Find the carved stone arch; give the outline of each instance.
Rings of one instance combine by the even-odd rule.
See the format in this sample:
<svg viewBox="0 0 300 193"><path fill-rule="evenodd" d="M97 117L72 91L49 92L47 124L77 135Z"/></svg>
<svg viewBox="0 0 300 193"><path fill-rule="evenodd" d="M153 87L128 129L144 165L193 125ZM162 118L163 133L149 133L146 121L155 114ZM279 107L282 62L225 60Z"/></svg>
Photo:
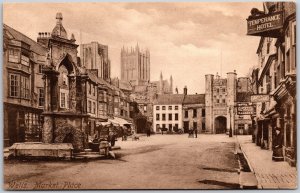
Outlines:
<svg viewBox="0 0 300 193"><path fill-rule="evenodd" d="M69 74L73 74L75 75L79 74L79 70L75 63L73 61L71 55L70 56L67 52L67 54L64 54L58 62L58 65L56 65L56 71L58 71L61 65L64 65L67 69Z"/></svg>

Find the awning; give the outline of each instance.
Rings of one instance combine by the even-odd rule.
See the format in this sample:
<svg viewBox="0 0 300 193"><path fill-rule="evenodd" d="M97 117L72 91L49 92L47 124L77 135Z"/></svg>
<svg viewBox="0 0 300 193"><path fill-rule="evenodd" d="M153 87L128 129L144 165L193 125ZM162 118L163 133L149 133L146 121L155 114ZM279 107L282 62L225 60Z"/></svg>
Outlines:
<svg viewBox="0 0 300 193"><path fill-rule="evenodd" d="M96 126L101 126L99 125L105 126L110 124L110 122L103 122L97 121L96 124Z"/></svg>
<svg viewBox="0 0 300 193"><path fill-rule="evenodd" d="M108 119L109 123L109 124L113 124L115 126L120 126L120 123L119 122L114 119L116 118L112 119Z"/></svg>
<svg viewBox="0 0 300 193"><path fill-rule="evenodd" d="M113 118L115 119L110 119L108 120L112 122L111 123L120 125L121 126L128 125L132 125L132 123L131 123L126 120L122 118L116 117Z"/></svg>

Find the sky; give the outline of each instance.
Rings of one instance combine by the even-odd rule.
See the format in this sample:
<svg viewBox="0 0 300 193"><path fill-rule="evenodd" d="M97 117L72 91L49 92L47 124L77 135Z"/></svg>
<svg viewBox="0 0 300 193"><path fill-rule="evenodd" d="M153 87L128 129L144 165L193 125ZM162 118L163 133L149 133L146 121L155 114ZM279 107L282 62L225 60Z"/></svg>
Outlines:
<svg viewBox="0 0 300 193"><path fill-rule="evenodd" d="M205 87L205 74L219 74L226 78L226 73L236 70L238 77L246 76L251 68L257 64L256 50L259 42L259 37L246 35L247 25L246 20L252 8L258 8L262 11L262 2L213 2L209 3L201 2L183 2L169 3L165 2L155 3L87 3L4 3L3 10L3 22L31 38L35 41L39 32L51 32L56 23L55 17L57 12L61 12L63 16L63 25L70 37L73 32L77 44L95 41L108 46L111 63L111 71L112 77L120 77L120 52L122 47L135 47L138 42L140 48L150 49L150 77L151 81L159 80L161 71L164 79L169 79L172 74L174 88L178 87L179 93L183 93L183 87L187 86L189 94L204 93Z"/></svg>

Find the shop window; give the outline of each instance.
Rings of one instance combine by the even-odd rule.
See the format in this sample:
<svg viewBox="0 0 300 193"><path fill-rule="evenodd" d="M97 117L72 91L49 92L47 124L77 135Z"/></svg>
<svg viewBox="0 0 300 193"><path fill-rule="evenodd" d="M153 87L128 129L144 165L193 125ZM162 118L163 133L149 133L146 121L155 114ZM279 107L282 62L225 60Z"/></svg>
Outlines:
<svg viewBox="0 0 300 193"><path fill-rule="evenodd" d="M166 125L164 124L162 124L162 128L166 128Z"/></svg>
<svg viewBox="0 0 300 193"><path fill-rule="evenodd" d="M245 126L244 124L238 124L238 130L244 130Z"/></svg>
<svg viewBox="0 0 300 193"><path fill-rule="evenodd" d="M156 128L157 130L160 129L160 125L158 124L156 124Z"/></svg>
<svg viewBox="0 0 300 193"><path fill-rule="evenodd" d="M8 60L9 62L18 63L20 62L20 50L18 49L11 48L7 51L9 52L8 55Z"/></svg>
<svg viewBox="0 0 300 193"><path fill-rule="evenodd" d="M193 122L193 129L197 129L197 122Z"/></svg>
<svg viewBox="0 0 300 193"><path fill-rule="evenodd" d="M45 98L44 93L44 88L39 88L38 91L38 96L39 94L38 101L39 107L43 107L44 105L44 98L45 100L44 96Z"/></svg>

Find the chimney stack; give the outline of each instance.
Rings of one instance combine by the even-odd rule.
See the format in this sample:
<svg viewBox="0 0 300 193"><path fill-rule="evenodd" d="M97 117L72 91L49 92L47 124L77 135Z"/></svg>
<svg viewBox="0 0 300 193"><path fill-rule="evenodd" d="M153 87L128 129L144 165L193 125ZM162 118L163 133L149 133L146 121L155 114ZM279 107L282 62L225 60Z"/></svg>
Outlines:
<svg viewBox="0 0 300 193"><path fill-rule="evenodd" d="M185 86L184 89L184 95L187 95L187 86Z"/></svg>

